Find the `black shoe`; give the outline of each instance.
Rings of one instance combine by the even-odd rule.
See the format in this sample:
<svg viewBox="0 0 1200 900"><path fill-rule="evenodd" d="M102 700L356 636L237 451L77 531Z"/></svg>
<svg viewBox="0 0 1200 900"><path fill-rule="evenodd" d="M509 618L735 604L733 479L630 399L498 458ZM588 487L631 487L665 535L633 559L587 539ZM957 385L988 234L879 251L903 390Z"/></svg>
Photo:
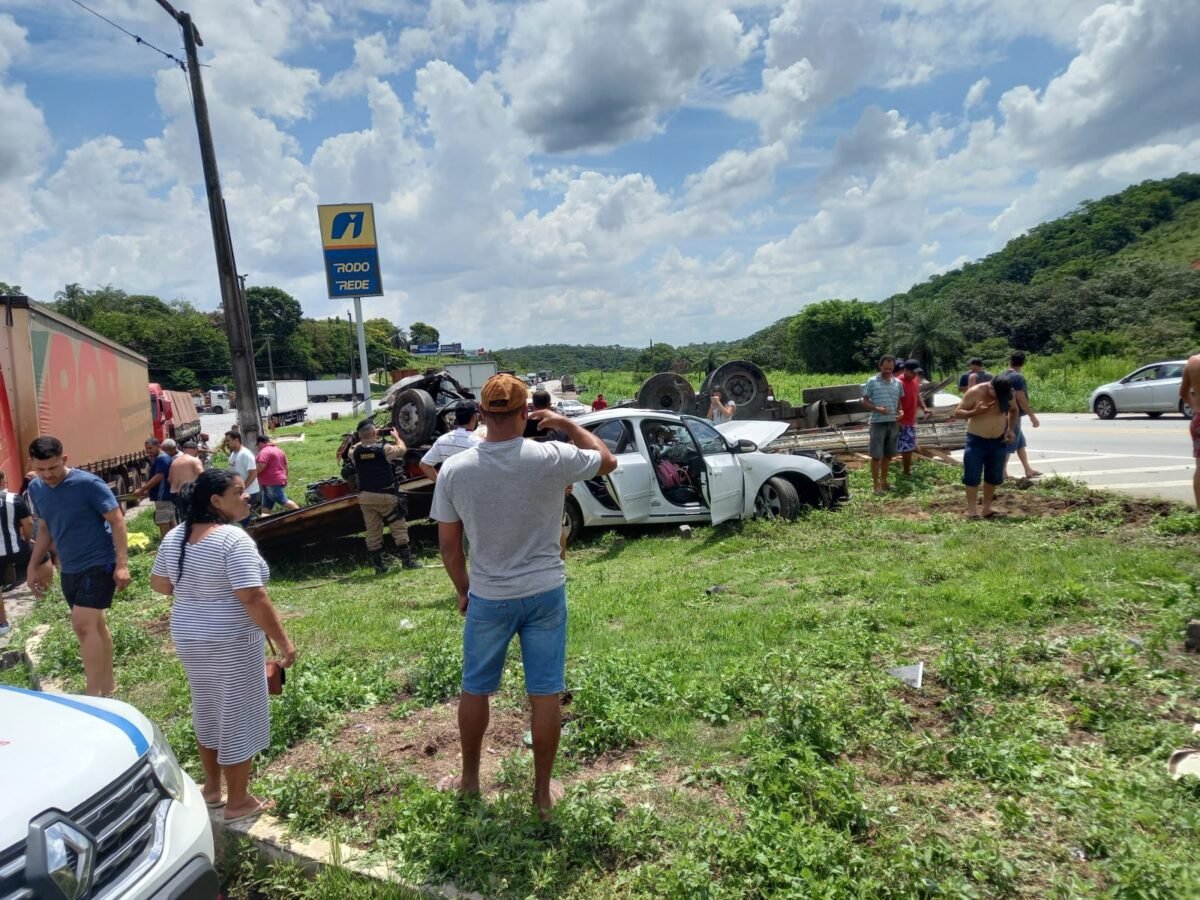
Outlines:
<svg viewBox="0 0 1200 900"><path fill-rule="evenodd" d="M418 561L413 558L410 544L404 544L397 549L399 553L403 568L408 569L420 569L424 566Z"/></svg>
<svg viewBox="0 0 1200 900"><path fill-rule="evenodd" d="M381 550L370 551L371 558L376 574L385 574L388 570L388 566L384 560L382 548Z"/></svg>

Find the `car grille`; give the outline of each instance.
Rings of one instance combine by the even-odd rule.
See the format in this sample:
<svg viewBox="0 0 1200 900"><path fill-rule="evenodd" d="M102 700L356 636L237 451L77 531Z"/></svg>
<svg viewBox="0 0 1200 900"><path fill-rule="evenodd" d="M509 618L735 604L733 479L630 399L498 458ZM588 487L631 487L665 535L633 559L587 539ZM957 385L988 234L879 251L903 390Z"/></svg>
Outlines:
<svg viewBox="0 0 1200 900"><path fill-rule="evenodd" d="M70 819L88 831L97 841L92 891L86 896L95 900L109 896L133 869L160 853L168 796L157 782L149 762L142 760L92 799L68 814ZM34 894L25 881L25 842L0 852L0 900L33 900Z"/></svg>

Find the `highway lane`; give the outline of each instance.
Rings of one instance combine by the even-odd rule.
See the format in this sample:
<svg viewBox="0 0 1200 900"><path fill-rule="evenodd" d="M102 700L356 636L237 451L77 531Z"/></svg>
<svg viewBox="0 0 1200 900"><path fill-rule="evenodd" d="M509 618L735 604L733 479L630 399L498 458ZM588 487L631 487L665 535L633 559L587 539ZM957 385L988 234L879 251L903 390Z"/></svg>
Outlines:
<svg viewBox="0 0 1200 900"><path fill-rule="evenodd" d="M1030 463L1038 471L1082 480L1094 489L1110 490L1141 497L1160 497L1189 502L1193 500L1192 480L1196 462L1192 457L1187 421L1176 414L1168 414L1156 420L1143 416L1121 416L1105 422L1090 414L1041 414L1041 428L1025 427ZM1012 456L1008 470L1010 475L1019 477L1022 470L1017 459Z"/></svg>

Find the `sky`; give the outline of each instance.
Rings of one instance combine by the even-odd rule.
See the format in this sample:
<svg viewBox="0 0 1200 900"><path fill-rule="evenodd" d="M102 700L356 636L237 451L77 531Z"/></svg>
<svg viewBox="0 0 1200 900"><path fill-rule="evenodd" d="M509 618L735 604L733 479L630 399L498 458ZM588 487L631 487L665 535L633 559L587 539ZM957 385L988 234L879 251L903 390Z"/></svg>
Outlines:
<svg viewBox="0 0 1200 900"><path fill-rule="evenodd" d="M1200 150L1200 19L1195 0L786 0L769 4L734 0L197 0L191 11L203 41L200 59L239 270L251 285L276 285L294 294L310 317L344 314L348 303L327 298L316 206L323 203L373 202L385 296L363 300L366 315L435 325L444 340L490 348L552 342L637 345L738 339L819 299L879 299L998 249L1029 227L1133 183L1196 169ZM187 76L176 63L67 0L0 0L0 278L45 301L70 281L217 307L219 288ZM183 57L179 28L154 0L84 0L90 8L171 55Z"/></svg>

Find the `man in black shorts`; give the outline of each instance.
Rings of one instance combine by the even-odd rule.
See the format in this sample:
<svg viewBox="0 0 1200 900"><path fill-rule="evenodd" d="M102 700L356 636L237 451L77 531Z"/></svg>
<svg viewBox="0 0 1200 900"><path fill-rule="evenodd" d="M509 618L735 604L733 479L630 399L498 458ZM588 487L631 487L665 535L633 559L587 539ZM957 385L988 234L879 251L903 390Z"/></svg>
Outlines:
<svg viewBox="0 0 1200 900"><path fill-rule="evenodd" d="M29 452L37 478L30 485L28 492L42 520L27 571L28 584L36 596L43 596L53 578L33 563L46 555L53 539L61 564L61 588L71 610L72 625L79 641L89 696L110 696L115 689L112 658L112 639L104 613L111 605L115 591L123 590L130 584L125 519L114 494L104 481L85 470L69 468L60 440L44 435L30 443Z"/></svg>

